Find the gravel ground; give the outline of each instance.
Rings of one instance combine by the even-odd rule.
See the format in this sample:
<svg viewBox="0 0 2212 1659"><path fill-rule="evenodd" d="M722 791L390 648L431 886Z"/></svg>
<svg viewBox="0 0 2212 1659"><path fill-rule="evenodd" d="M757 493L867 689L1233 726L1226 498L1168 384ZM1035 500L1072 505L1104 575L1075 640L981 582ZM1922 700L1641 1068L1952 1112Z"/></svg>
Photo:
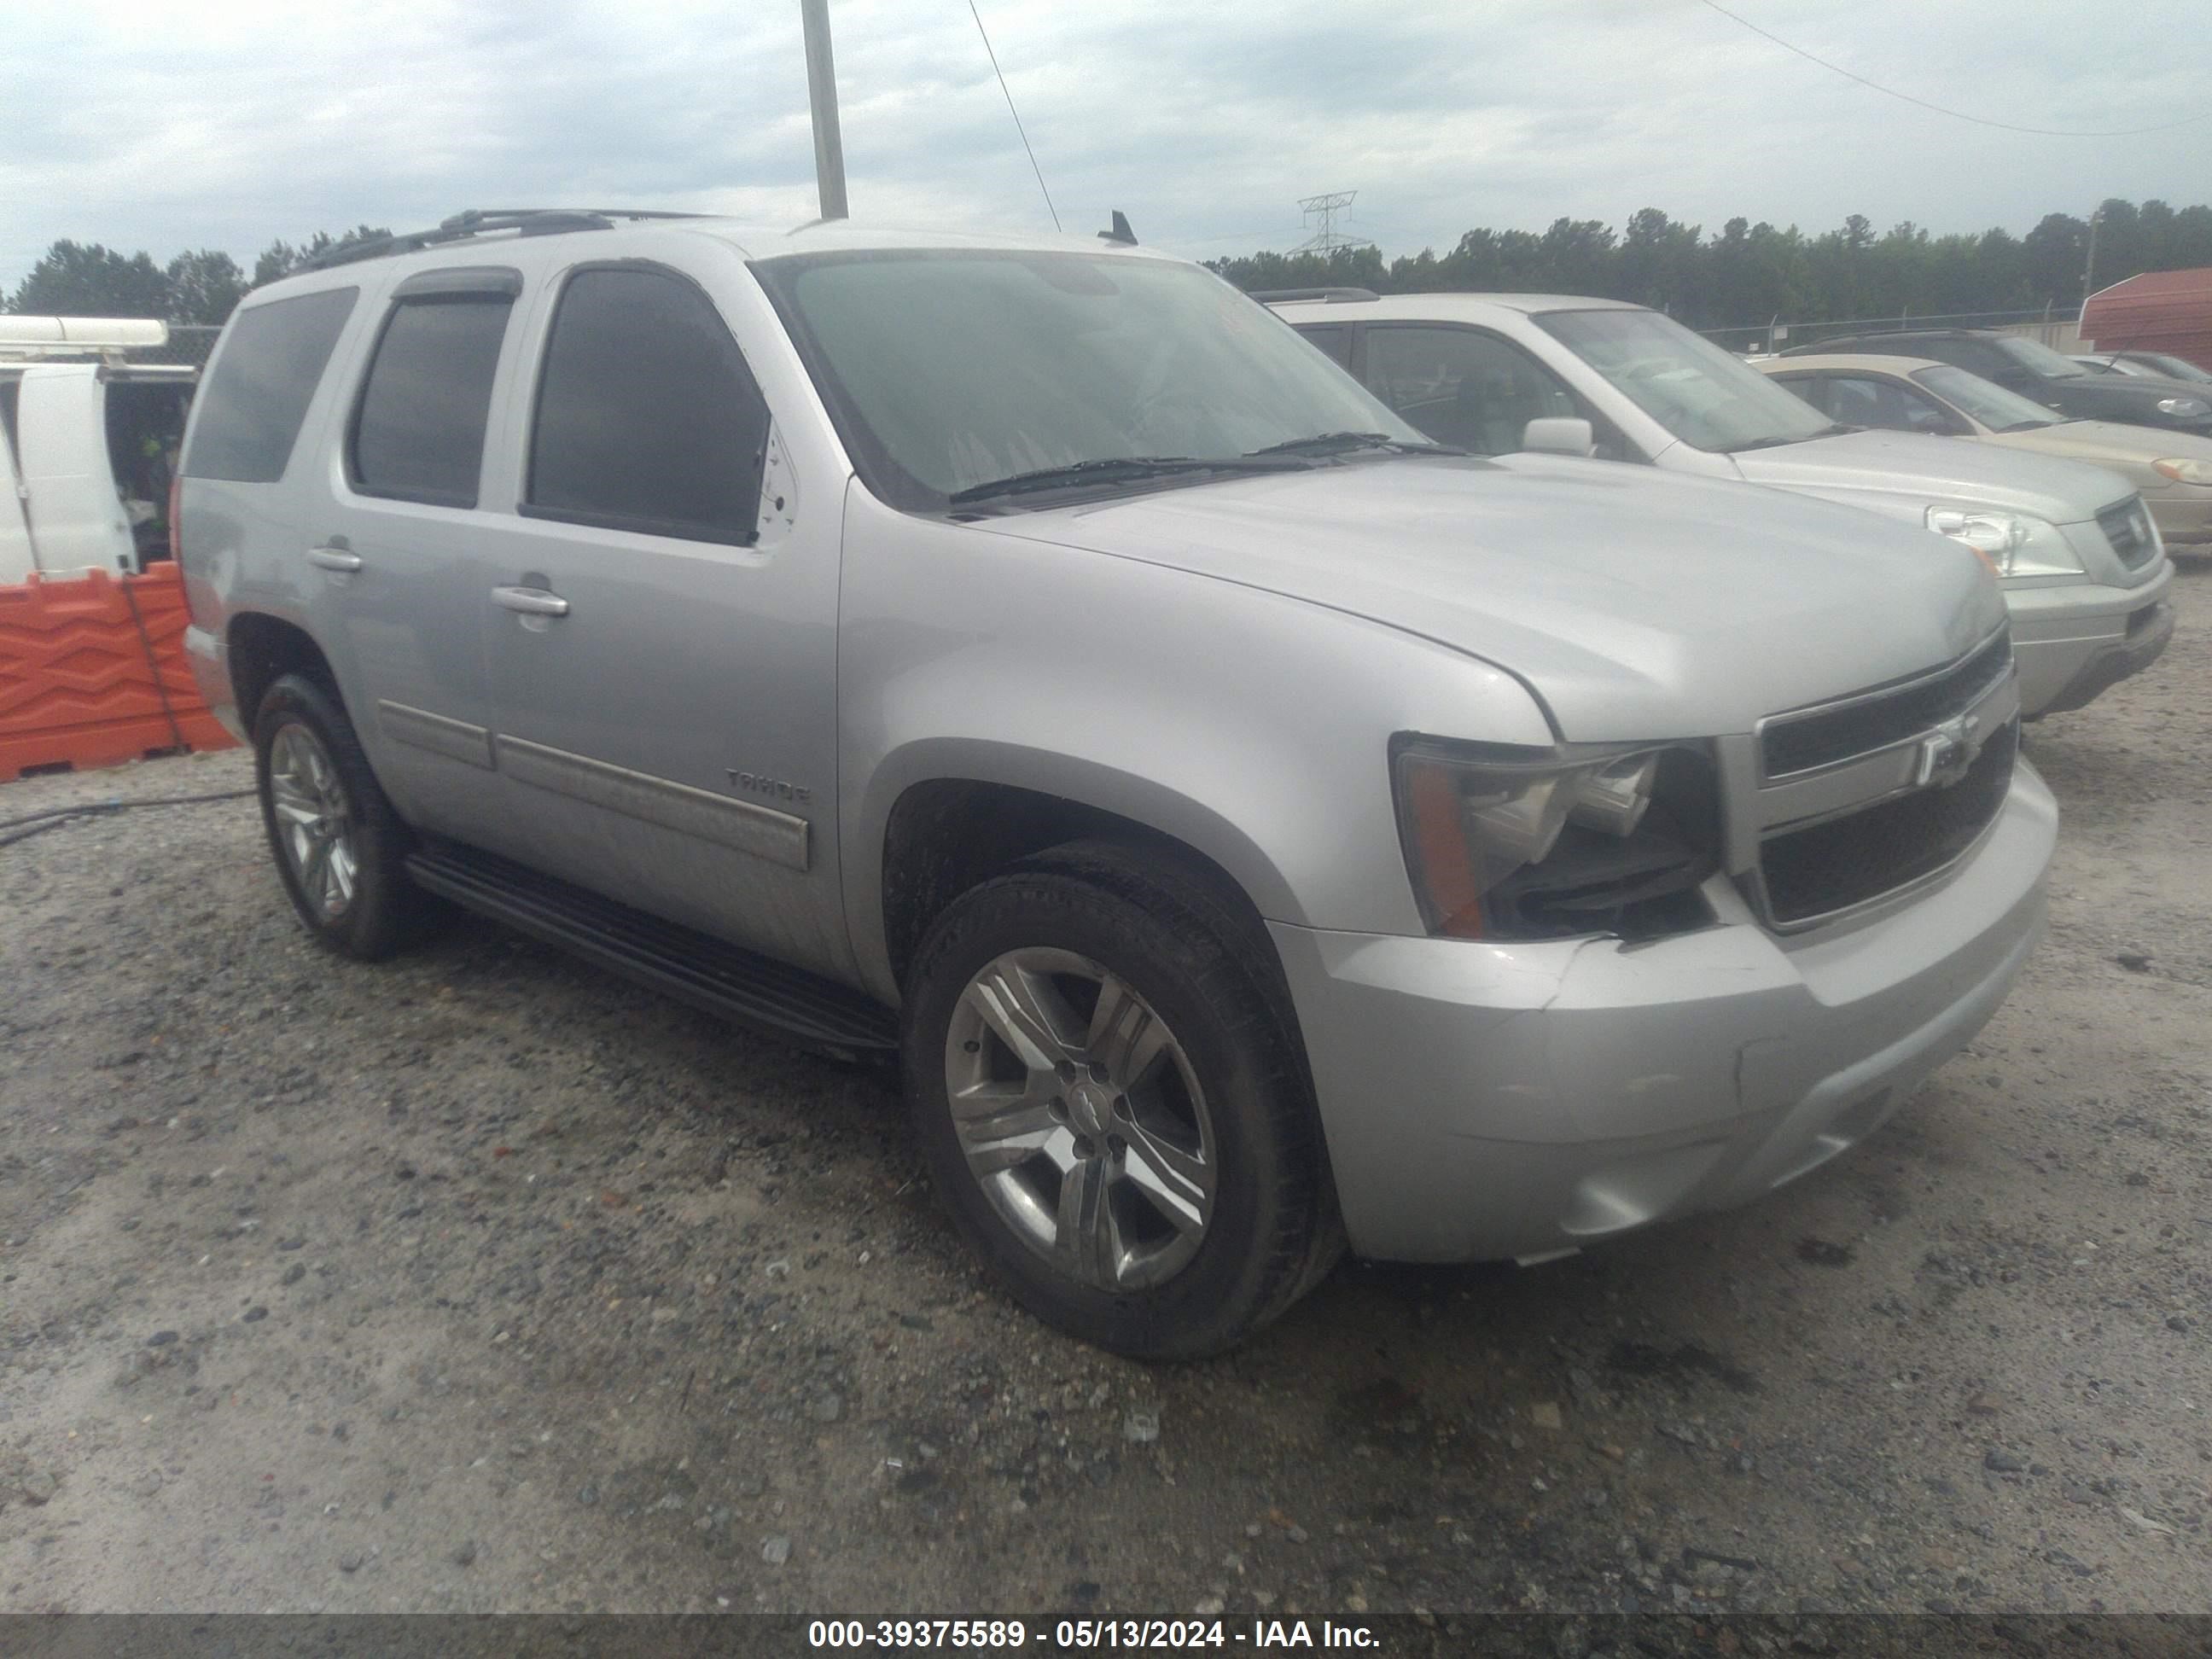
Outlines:
<svg viewBox="0 0 2212 1659"><path fill-rule="evenodd" d="M890 1087L714 1024L485 925L383 969L344 964L309 945L281 900L249 801L118 813L1 848L0 1607L18 1610L734 1610L1192 1613L1587 1609L2212 1611L2212 569L2184 573L2178 642L2153 674L2033 732L2029 750L2066 808L2050 939L1997 1020L1872 1143L1769 1201L1528 1271L1346 1268L1262 1340L1217 1363L1153 1370L1085 1350L1037 1327L982 1286L933 1210ZM242 787L249 767L233 753L8 786L0 818L70 803Z"/></svg>

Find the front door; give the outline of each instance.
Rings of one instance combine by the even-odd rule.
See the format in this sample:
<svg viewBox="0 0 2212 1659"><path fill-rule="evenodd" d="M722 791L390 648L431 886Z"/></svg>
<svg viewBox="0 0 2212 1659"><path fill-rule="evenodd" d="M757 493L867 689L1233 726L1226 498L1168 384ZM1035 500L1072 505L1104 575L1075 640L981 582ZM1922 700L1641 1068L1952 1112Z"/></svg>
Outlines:
<svg viewBox="0 0 2212 1659"><path fill-rule="evenodd" d="M842 493L830 483L807 496L783 452L770 410L711 291L714 283L750 282L735 258L702 252L691 270L635 260L580 264L567 272L555 296L522 436L520 501L514 514L495 515L481 543L495 580L482 600L504 800L528 862L639 908L836 977L853 975L839 899L836 836L836 617Z"/></svg>
<svg viewBox="0 0 2212 1659"><path fill-rule="evenodd" d="M1518 453L1528 422L1541 417L1589 417L1595 434L1609 428L1548 368L1508 340L1469 326L1396 322L1371 324L1366 329L1364 374L1370 389L1435 441L1490 456Z"/></svg>

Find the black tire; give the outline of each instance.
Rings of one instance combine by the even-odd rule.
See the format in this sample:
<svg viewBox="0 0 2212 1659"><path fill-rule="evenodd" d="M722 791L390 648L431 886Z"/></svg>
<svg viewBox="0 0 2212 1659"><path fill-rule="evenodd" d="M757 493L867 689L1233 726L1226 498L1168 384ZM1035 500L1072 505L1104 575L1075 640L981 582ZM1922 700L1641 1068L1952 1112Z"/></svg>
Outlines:
<svg viewBox="0 0 2212 1659"><path fill-rule="evenodd" d="M1279 975L1261 954L1267 945L1200 874L1110 843L1085 842L1044 854L958 897L932 925L913 962L902 1014L904 1085L927 1170L962 1236L1015 1299L1040 1319L1085 1340L1135 1358L1185 1360L1227 1350L1277 1318L1326 1274L1342 1252L1342 1237L1310 1089ZM971 979L1007 952L1040 949L1072 952L1117 975L1168 1024L1200 1084L1218 1158L1212 1209L1194 1255L1163 1282L1138 1290L1103 1289L1062 1270L1009 1225L972 1170L955 1131L947 1066L955 1016Z"/></svg>
<svg viewBox="0 0 2212 1659"><path fill-rule="evenodd" d="M299 918L320 944L340 954L363 961L381 960L428 935L451 913L442 902L412 884L404 864L416 841L379 785L343 705L327 682L291 672L275 680L263 697L255 718L256 777L264 829L281 882ZM309 732L331 764L346 809L355 869L351 896L334 909L310 896L287 850L272 781L272 753L289 726Z"/></svg>

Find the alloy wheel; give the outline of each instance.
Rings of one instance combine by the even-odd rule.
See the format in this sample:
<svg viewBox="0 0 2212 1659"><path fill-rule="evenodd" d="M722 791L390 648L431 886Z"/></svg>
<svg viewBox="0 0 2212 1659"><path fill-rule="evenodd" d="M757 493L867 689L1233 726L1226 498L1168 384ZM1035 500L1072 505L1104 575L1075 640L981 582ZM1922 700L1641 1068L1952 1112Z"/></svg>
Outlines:
<svg viewBox="0 0 2212 1659"><path fill-rule="evenodd" d="M318 734L295 720L283 726L270 746L269 775L272 806L284 855L300 890L313 910L325 921L343 916L356 891L360 872L353 807L333 761Z"/></svg>
<svg viewBox="0 0 2212 1659"><path fill-rule="evenodd" d="M1196 1255L1213 1212L1220 1163L1204 1094L1187 1053L1158 1013L1121 976L1077 953L1039 947L1002 954L973 976L957 1004L945 1042L946 1083L955 1133L971 1173L1015 1236L1069 1277L1092 1288L1119 1292L1153 1286L1176 1275Z"/></svg>

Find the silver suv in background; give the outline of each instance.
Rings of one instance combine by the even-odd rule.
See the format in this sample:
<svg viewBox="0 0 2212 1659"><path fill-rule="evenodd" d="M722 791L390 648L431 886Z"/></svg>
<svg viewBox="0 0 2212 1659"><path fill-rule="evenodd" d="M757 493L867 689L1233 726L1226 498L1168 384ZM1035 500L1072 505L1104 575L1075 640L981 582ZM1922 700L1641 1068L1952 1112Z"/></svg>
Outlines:
<svg viewBox="0 0 2212 1659"><path fill-rule="evenodd" d="M180 523L197 665L209 700L252 736L275 866L304 925L340 953L381 957L457 902L712 1009L838 1054L895 1056L933 1182L966 1239L1024 1306L1081 1336L1138 1356L1217 1351L1283 1311L1341 1249L1433 1262L1552 1254L1771 1190L1862 1139L1991 1015L2037 936L2056 815L2016 749L2018 693L2002 599L1966 550L1822 502L1549 455L1482 460L1440 451L1273 317L1200 268L1134 246L572 212L477 216L341 255L248 297L216 348L185 450Z"/></svg>
<svg viewBox="0 0 2212 1659"><path fill-rule="evenodd" d="M1622 302L1565 296L1442 294L1383 297L1352 289L1277 301L1276 310L1431 437L1486 454L1523 449L1530 421L1545 421L1535 440L1685 473L1759 483L1851 504L1937 532L1979 550L2000 572L2010 611L2025 712L2030 718L2078 708L2158 659L2172 635L2171 564L2132 485L2103 468L1846 426L1815 411L1735 356L1658 313Z"/></svg>

